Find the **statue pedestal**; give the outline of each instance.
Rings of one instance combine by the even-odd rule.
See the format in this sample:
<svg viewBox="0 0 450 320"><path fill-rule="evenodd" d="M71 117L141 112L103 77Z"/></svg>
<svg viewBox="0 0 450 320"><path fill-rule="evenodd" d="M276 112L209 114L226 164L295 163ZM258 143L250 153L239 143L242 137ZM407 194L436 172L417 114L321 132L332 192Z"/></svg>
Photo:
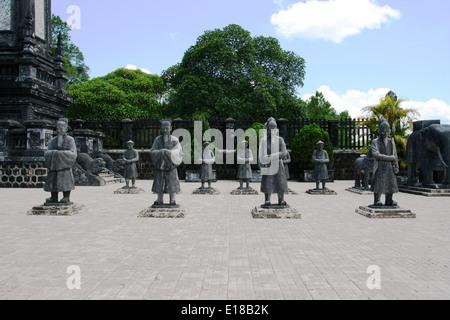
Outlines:
<svg viewBox="0 0 450 320"><path fill-rule="evenodd" d="M231 193L231 195L257 195L259 194L258 191L252 188L248 188L238 189L240 188L233 190Z"/></svg>
<svg viewBox="0 0 450 320"><path fill-rule="evenodd" d="M160 205L154 205L151 207L143 210L139 213L138 217L149 218L185 218L186 214L186 212L184 209L180 209L180 205L175 205L164 204Z"/></svg>
<svg viewBox="0 0 450 320"><path fill-rule="evenodd" d="M316 189L311 189L305 192L312 195L337 195L337 193L336 192L332 190Z"/></svg>
<svg viewBox="0 0 450 320"><path fill-rule="evenodd" d="M203 188L205 189L197 188L199 189L195 189L192 194L205 195L219 195L220 193L219 191L213 188Z"/></svg>
<svg viewBox="0 0 450 320"><path fill-rule="evenodd" d="M373 192L369 189L359 188L353 187L351 188L347 188L346 191L347 191L358 194L363 195L373 195Z"/></svg>
<svg viewBox="0 0 450 320"><path fill-rule="evenodd" d="M252 215L254 219L301 219L301 214L297 210L292 208L288 205L283 206L279 205L263 205L260 207L255 207L252 211Z"/></svg>
<svg viewBox="0 0 450 320"><path fill-rule="evenodd" d="M397 206L389 207L391 206L384 206L380 207L374 206L360 206L355 212L362 215L372 219L374 218L379 219L405 218L416 218L416 214L412 213L411 211L406 209L402 209Z"/></svg>
<svg viewBox="0 0 450 320"><path fill-rule="evenodd" d="M450 197L450 188L444 188L444 186L441 187L443 188L431 188L416 186L409 186L399 185L399 191L404 193L408 193L412 194L425 196L432 197Z"/></svg>
<svg viewBox="0 0 450 320"><path fill-rule="evenodd" d="M120 189L119 189L114 192L114 194L140 194L145 193L145 190L141 188L130 188L124 187Z"/></svg>
<svg viewBox="0 0 450 320"><path fill-rule="evenodd" d="M66 204L60 204L56 203L54 204L45 204L41 206L37 206L28 211L27 215L53 216L72 216L78 214L84 210L85 210L86 206L81 204L76 204L72 203Z"/></svg>

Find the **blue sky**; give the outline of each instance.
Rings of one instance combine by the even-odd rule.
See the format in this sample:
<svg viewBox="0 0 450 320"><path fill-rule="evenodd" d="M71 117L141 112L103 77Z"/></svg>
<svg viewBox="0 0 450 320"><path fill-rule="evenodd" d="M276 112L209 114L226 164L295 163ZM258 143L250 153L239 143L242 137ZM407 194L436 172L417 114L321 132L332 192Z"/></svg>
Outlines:
<svg viewBox="0 0 450 320"><path fill-rule="evenodd" d="M417 108L422 119L440 119L442 123L450 124L450 20L448 16L450 1L444 0L271 0L170 0L163 1L144 0L53 0L52 11L74 27L71 33L73 42L80 47L91 70L91 78L105 75L121 67L132 66L157 74L181 61L184 53L206 30L221 29L230 24L238 24L255 36L276 37L284 50L292 51L306 59L306 74L304 87L298 89L298 96L306 99L319 89L338 111L348 110L353 117L363 116L361 109L368 105L374 105L390 90L395 91L400 98L406 100L402 106Z"/></svg>

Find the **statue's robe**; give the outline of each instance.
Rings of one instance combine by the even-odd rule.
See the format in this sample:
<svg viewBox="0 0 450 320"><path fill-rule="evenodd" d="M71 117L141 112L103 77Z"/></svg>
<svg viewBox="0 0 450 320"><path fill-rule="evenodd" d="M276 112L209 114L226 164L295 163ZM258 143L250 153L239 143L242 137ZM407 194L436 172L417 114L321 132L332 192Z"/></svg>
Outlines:
<svg viewBox="0 0 450 320"><path fill-rule="evenodd" d="M133 179L138 177L137 167L137 163L139 160L139 154L137 150L132 149L128 149L124 151L123 159L126 160L130 160L133 162L125 162L124 165L124 178L127 179Z"/></svg>
<svg viewBox="0 0 450 320"><path fill-rule="evenodd" d="M213 170L213 166L212 166L215 162L215 156L212 150L208 149L209 150L203 150L199 158L199 162L202 162L200 173L200 179L203 181L207 181L212 180L214 179Z"/></svg>
<svg viewBox="0 0 450 320"><path fill-rule="evenodd" d="M374 160L374 168L373 179L371 187L371 191L377 194L391 194L399 192L398 187L397 180L396 176L394 172L394 166L398 167L398 163L388 159L386 156L390 156L397 155L395 144L391 139L387 139L387 144L384 143L382 139L378 138L373 141L371 146L370 153Z"/></svg>
<svg viewBox="0 0 450 320"><path fill-rule="evenodd" d="M252 151L249 149L242 149L237 151L237 157L238 169L238 173L237 175L238 179L250 179L252 178L252 174L251 163L254 160Z"/></svg>
<svg viewBox="0 0 450 320"><path fill-rule="evenodd" d="M278 170L272 170L277 172L271 172L271 168L272 165L270 156L280 153L287 153L286 145L282 137L277 136L273 139L278 139L277 143L273 143L274 147L278 145L279 150L272 150L272 143L268 142L268 137L261 138L259 155L262 178L261 183L261 192L265 194L275 194L287 193L288 189L286 173L282 157L278 157L277 162L278 160Z"/></svg>
<svg viewBox="0 0 450 320"><path fill-rule="evenodd" d="M326 150L315 150L312 157L312 161L314 164L314 173L313 178L317 181L323 181L328 179L329 178L328 174L328 170L327 163L329 163L329 156Z"/></svg>
<svg viewBox="0 0 450 320"><path fill-rule="evenodd" d="M75 141L71 136L66 135L63 138L62 146L58 146L58 137L53 138L49 145L48 150L44 153L45 166L48 170L47 178L45 183L44 190L48 192L65 192L75 190L74 179L72 170L77 158L77 151Z"/></svg>
<svg viewBox="0 0 450 320"><path fill-rule="evenodd" d="M177 168L182 162L183 158L182 148L178 139L173 136L169 136L168 142L164 142L162 135L156 138L150 151L150 155L156 169L152 190L152 192L159 194L163 193L166 194L173 194L181 191L178 175Z"/></svg>

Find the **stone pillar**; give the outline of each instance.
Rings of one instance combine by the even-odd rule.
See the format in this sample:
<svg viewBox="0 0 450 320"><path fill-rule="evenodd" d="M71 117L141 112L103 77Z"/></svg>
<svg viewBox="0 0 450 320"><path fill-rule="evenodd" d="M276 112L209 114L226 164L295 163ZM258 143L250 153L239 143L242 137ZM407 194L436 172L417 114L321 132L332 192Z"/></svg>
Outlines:
<svg viewBox="0 0 450 320"><path fill-rule="evenodd" d="M182 128L182 124L183 120L181 118L177 118L172 121L172 129L175 130Z"/></svg>
<svg viewBox="0 0 450 320"><path fill-rule="evenodd" d="M24 122L27 129L27 151L43 151L47 150L50 143L54 135L55 125L53 121L47 120L28 120Z"/></svg>
<svg viewBox="0 0 450 320"><path fill-rule="evenodd" d="M290 141L287 140L288 130L287 131L288 120L283 118L282 118L277 121L277 125L279 130L279 134L284 140L286 144L290 144Z"/></svg>
<svg viewBox="0 0 450 320"><path fill-rule="evenodd" d="M133 121L130 119L124 119L123 121L122 119L123 137L123 149L125 149L127 148L126 143L131 140L133 140Z"/></svg>
<svg viewBox="0 0 450 320"><path fill-rule="evenodd" d="M225 120L225 128L228 129L235 129L235 122L236 122L233 118L229 118Z"/></svg>
<svg viewBox="0 0 450 320"><path fill-rule="evenodd" d="M19 122L10 120L0 120L0 155L1 153L3 158L4 157L8 156L9 152L9 150L14 148L11 130L15 128L22 128L22 126Z"/></svg>
<svg viewBox="0 0 450 320"><path fill-rule="evenodd" d="M94 150L94 141L97 137L97 133L92 130L88 129L75 129L73 132L73 137L75 140L77 148L82 153L86 153L90 155L93 154Z"/></svg>
<svg viewBox="0 0 450 320"><path fill-rule="evenodd" d="M332 119L328 121L328 131L332 145L334 146L334 149L339 149L339 120L335 119Z"/></svg>

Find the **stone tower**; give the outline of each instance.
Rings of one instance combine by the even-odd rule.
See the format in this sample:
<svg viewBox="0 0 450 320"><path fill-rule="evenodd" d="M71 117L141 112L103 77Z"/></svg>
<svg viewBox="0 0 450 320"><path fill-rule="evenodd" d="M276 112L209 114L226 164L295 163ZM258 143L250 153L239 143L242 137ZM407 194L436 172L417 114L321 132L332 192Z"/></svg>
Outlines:
<svg viewBox="0 0 450 320"><path fill-rule="evenodd" d="M43 155L54 133L55 121L65 115L68 108L72 102L66 90L66 83L68 79L63 68L63 52L61 39L56 49L56 57L54 58L52 50L51 17L51 0L0 0L0 169L1 177L0 186L8 179L7 188L11 179L15 182L14 178L8 177L11 172L29 168L28 163L34 167L43 159ZM25 186L21 180L21 185Z"/></svg>

